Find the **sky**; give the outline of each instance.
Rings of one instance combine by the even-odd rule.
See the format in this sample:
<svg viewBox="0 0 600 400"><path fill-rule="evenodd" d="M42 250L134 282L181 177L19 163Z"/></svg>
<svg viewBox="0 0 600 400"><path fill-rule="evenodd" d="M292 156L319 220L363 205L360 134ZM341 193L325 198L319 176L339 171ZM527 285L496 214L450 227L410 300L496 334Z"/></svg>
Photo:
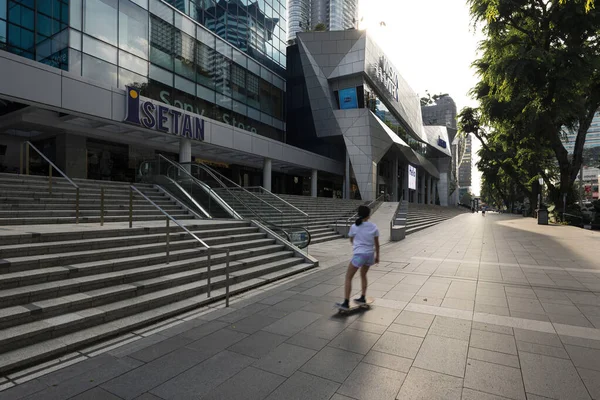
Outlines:
<svg viewBox="0 0 600 400"><path fill-rule="evenodd" d="M478 42L482 39L482 34L474 29L465 0L360 0L359 9L360 29L367 29L388 56L399 72L420 96L425 96L427 91L433 95L439 93L448 93L455 101L459 111L466 106L477 106L476 101L469 96L468 92L477 82L477 77L470 64L476 59ZM473 163L472 193L479 195L480 187L480 175ZM473 137L474 153L479 147L479 142ZM385 21L385 27L379 24Z"/></svg>

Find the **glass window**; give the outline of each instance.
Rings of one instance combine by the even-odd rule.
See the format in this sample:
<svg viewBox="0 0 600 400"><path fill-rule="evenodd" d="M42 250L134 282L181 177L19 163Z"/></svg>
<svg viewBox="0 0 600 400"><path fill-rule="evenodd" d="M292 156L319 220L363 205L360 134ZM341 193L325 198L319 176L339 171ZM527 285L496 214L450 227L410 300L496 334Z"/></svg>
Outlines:
<svg viewBox="0 0 600 400"><path fill-rule="evenodd" d="M82 56L82 76L114 87L117 87L117 66L97 58L84 54Z"/></svg>
<svg viewBox="0 0 600 400"><path fill-rule="evenodd" d="M174 78L175 78L174 87L177 89L181 90L190 94L195 97L196 93L195 83L184 78L180 77L176 74Z"/></svg>
<svg viewBox="0 0 600 400"><path fill-rule="evenodd" d="M215 93L214 91L199 85L197 85L197 97L208 101L212 103L216 102L215 101Z"/></svg>
<svg viewBox="0 0 600 400"><path fill-rule="evenodd" d="M75 30L71 29L69 29L69 46L77 50L81 50L82 48L82 37L81 33Z"/></svg>
<svg viewBox="0 0 600 400"><path fill-rule="evenodd" d="M147 84L147 80L146 76L143 76L130 71L123 68L119 68L118 85L119 88L123 89L127 86L131 86L142 89Z"/></svg>
<svg viewBox="0 0 600 400"><path fill-rule="evenodd" d="M234 99L239 101L246 102L246 71L241 67L234 63L231 63L231 84L233 96Z"/></svg>
<svg viewBox="0 0 600 400"><path fill-rule="evenodd" d="M69 49L68 54L68 71L79 76L81 76L81 52L71 49Z"/></svg>
<svg viewBox="0 0 600 400"><path fill-rule="evenodd" d="M117 49L109 45L98 40L92 38L86 35L83 35L83 52L93 56L109 62L112 64L117 64Z"/></svg>
<svg viewBox="0 0 600 400"><path fill-rule="evenodd" d="M147 10L148 8L148 0L130 0L134 3Z"/></svg>
<svg viewBox="0 0 600 400"><path fill-rule="evenodd" d="M231 66L231 61L223 56L217 53L215 56L215 73L214 78L217 92L230 96L231 94L230 72Z"/></svg>
<svg viewBox="0 0 600 400"><path fill-rule="evenodd" d="M6 43L6 37L7 29L6 22L2 20L0 20L0 43ZM2 49L3 45L0 45L1 47Z"/></svg>
<svg viewBox="0 0 600 400"><path fill-rule="evenodd" d="M118 0L84 0L84 19L83 17L84 32L104 41L116 46L117 42Z"/></svg>
<svg viewBox="0 0 600 400"><path fill-rule="evenodd" d="M7 0L0 0L0 19L2 19L6 20L7 18Z"/></svg>
<svg viewBox="0 0 600 400"><path fill-rule="evenodd" d="M174 46L175 54L175 72L193 81L196 79L196 74L194 65L195 55L195 39L192 37L180 31L176 31L175 34Z"/></svg>
<svg viewBox="0 0 600 400"><path fill-rule="evenodd" d="M214 49L215 47L215 38L212 33L211 33L204 28L200 26L197 26L196 37L200 42Z"/></svg>
<svg viewBox="0 0 600 400"><path fill-rule="evenodd" d="M174 20L173 19L173 15L174 11L169 7L158 0L150 0L150 12L155 15L167 22L173 24Z"/></svg>
<svg viewBox="0 0 600 400"><path fill-rule="evenodd" d="M260 78L252 73L247 73L247 104L258 109L260 108L259 95L259 82Z"/></svg>
<svg viewBox="0 0 600 400"><path fill-rule="evenodd" d="M150 68L149 75L151 79L161 82L166 85L173 86L173 75L172 73L161 68L157 67L152 64L150 64Z"/></svg>
<svg viewBox="0 0 600 400"><path fill-rule="evenodd" d="M119 13L119 47L124 50L136 55L147 59L148 55L148 12L133 4L128 0L120 0Z"/></svg>
<svg viewBox="0 0 600 400"><path fill-rule="evenodd" d="M194 23L184 16L178 13L175 13L175 27L181 30L191 36L195 36L195 29L196 25Z"/></svg>
<svg viewBox="0 0 600 400"><path fill-rule="evenodd" d="M196 55L196 82L211 88L214 88L214 74L213 61L215 57L215 51L211 48L202 43L197 42Z"/></svg>
<svg viewBox="0 0 600 400"><path fill-rule="evenodd" d="M147 76L148 72L148 62L142 59L125 52L119 49L119 66L126 68L132 71L142 75Z"/></svg>
<svg viewBox="0 0 600 400"><path fill-rule="evenodd" d="M151 16L151 38L150 61L155 64L172 71L173 69L173 58L172 54L173 50L173 44L174 28L170 25L157 17Z"/></svg>

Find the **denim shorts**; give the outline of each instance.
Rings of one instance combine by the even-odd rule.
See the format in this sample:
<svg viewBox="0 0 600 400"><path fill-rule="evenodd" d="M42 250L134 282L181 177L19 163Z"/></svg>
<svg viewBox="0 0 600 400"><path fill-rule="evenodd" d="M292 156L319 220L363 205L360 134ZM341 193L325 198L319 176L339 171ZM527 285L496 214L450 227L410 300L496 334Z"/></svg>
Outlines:
<svg viewBox="0 0 600 400"><path fill-rule="evenodd" d="M351 263L354 267L359 268L364 266L368 267L372 266L375 262L375 254L373 253L367 253L365 254L354 254Z"/></svg>

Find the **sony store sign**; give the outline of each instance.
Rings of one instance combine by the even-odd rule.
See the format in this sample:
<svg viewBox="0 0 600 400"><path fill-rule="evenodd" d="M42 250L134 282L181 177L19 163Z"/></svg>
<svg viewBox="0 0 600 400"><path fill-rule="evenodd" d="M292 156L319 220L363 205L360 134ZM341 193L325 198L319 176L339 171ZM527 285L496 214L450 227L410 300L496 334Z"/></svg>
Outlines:
<svg viewBox="0 0 600 400"><path fill-rule="evenodd" d="M185 137L200 141L204 141L204 127L205 123L204 119L184 113L178 109L173 108L159 104L157 105L150 101L141 101L140 96L139 89L127 86L126 89L126 115L124 121L125 122L177 136Z"/></svg>
<svg viewBox="0 0 600 400"><path fill-rule="evenodd" d="M379 59L378 63L376 67L376 76L379 81L383 84L386 89L392 96L396 101L399 101L399 83L398 74L393 65L390 63L385 55L381 55Z"/></svg>

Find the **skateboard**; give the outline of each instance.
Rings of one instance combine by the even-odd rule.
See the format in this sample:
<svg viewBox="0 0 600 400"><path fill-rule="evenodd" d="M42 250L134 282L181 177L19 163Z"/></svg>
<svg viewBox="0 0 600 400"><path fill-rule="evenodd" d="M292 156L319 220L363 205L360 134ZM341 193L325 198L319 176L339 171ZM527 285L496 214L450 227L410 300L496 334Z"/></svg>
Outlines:
<svg viewBox="0 0 600 400"><path fill-rule="evenodd" d="M354 301L350 302L350 306L348 309L342 308L341 307L341 303L335 303L335 308L337 308L339 314L347 314L354 311L358 309L369 309L374 302L374 299L369 297L366 299L366 303L358 303Z"/></svg>

